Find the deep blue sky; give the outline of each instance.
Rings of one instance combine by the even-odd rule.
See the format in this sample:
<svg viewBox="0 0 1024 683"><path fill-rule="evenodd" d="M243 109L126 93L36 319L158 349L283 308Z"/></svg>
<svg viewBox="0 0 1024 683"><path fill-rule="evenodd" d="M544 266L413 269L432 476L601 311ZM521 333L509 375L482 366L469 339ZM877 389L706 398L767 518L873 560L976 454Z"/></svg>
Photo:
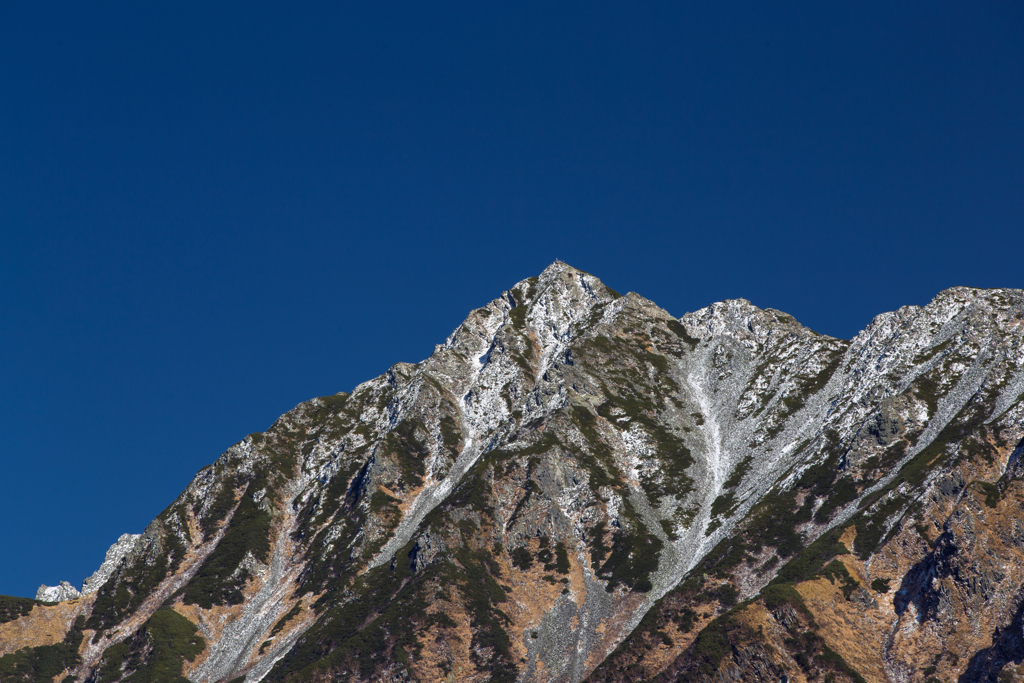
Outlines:
<svg viewBox="0 0 1024 683"><path fill-rule="evenodd" d="M0 594L33 595L40 582L83 581L121 532L140 532L187 484L196 470L303 399L349 389L399 361L420 361L473 309L558 258L598 276L615 289L642 293L676 315L734 296L786 311L820 332L850 338L878 312L924 302L949 285L1024 287L1024 5L1018 2L700 3L279 3L39 3L0 3L0 474Z"/></svg>

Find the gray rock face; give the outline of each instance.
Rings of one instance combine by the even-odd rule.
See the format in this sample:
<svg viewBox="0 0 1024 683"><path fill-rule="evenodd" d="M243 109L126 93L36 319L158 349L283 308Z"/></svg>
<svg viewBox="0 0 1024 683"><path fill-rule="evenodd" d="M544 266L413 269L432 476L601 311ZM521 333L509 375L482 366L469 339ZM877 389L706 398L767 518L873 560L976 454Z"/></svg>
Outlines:
<svg viewBox="0 0 1024 683"><path fill-rule="evenodd" d="M75 587L68 582L62 580L58 586L52 586L41 585L37 591L36 600L48 602L58 602L75 599L94 593L116 572L126 558L137 549L141 535L123 534L107 551L103 563L91 576L85 579L82 590L78 591Z"/></svg>
<svg viewBox="0 0 1024 683"><path fill-rule="evenodd" d="M84 581L82 594L87 595L96 592L114 573L119 567L124 559L135 551L142 536L138 534L123 534L107 551L103 563L93 574Z"/></svg>
<svg viewBox="0 0 1024 683"><path fill-rule="evenodd" d="M36 600L47 602L59 602L76 599L82 595L76 588L66 581L61 581L58 586L52 586L41 585L37 591Z"/></svg>

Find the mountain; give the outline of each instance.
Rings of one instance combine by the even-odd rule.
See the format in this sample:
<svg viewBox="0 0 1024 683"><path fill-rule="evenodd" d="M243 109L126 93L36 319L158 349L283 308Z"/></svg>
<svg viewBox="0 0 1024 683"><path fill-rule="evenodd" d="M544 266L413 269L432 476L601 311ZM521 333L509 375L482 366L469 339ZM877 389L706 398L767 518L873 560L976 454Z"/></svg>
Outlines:
<svg viewBox="0 0 1024 683"><path fill-rule="evenodd" d="M592 276L558 262L475 311L421 364L400 363L350 392L303 402L262 433L249 435L196 475L189 487L138 536L123 535L79 595L56 603L0 598L0 680L5 681L620 681L1024 681L1024 481L1024 291L952 288L927 305L881 314L851 342L820 335L781 312L733 299L676 318L637 294L619 295Z"/></svg>

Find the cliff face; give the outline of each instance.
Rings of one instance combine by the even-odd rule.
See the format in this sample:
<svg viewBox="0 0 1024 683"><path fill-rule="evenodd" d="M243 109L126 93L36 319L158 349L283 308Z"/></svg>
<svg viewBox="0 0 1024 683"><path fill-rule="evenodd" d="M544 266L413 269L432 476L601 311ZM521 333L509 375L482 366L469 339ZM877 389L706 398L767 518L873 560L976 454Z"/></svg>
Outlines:
<svg viewBox="0 0 1024 683"><path fill-rule="evenodd" d="M266 433L250 435L209 467L138 537L122 537L81 596L53 605L16 600L0 605L0 680L71 680L315 681L847 680L1011 680L1024 656L1022 439L1024 435L1024 296L1020 290L947 289L927 305L881 315L851 342L820 336L779 311L761 310L742 300L722 302L677 319L636 294L620 296L589 275L558 262L474 312L425 362L399 365L348 393L311 400L284 415Z"/></svg>

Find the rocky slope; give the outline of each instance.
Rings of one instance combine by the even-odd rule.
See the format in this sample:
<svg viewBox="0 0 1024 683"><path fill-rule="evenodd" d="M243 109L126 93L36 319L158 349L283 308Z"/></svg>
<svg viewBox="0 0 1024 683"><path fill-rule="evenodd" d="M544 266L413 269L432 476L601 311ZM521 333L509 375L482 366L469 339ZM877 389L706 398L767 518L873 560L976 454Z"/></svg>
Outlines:
<svg viewBox="0 0 1024 683"><path fill-rule="evenodd" d="M1024 462L1024 293L1018 290L947 289L927 305L880 315L851 342L818 335L782 312L758 309L745 300L722 302L677 319L635 293L621 296L591 276L559 262L479 308L423 363L398 365L349 393L309 400L283 416L265 433L249 435L210 466L138 537L123 536L81 594L44 592L55 604L4 597L0 608L0 680L155 681L637 681L947 681L1024 680L1024 521Z"/></svg>

